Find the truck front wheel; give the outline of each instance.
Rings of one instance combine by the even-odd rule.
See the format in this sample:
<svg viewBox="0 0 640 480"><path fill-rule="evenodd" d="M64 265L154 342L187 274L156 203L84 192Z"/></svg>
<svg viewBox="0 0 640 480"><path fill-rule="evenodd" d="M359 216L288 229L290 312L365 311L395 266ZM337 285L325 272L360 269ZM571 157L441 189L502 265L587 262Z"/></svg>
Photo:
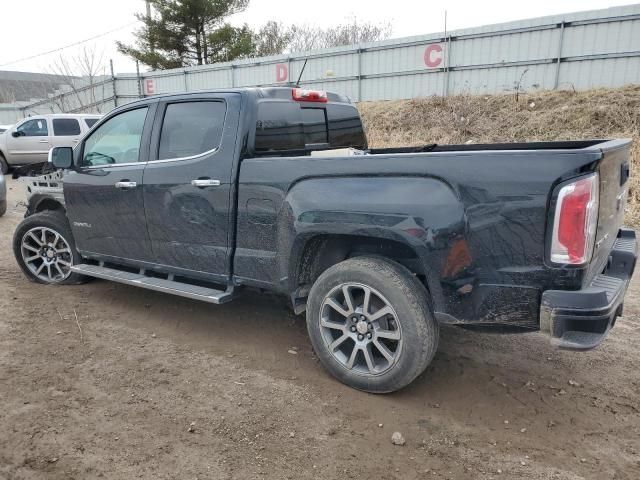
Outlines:
<svg viewBox="0 0 640 480"><path fill-rule="evenodd" d="M5 175L7 174L9 170L9 166L3 154L1 152L0 154L0 174Z"/></svg>
<svg viewBox="0 0 640 480"><path fill-rule="evenodd" d="M307 308L307 327L314 350L321 362L332 375L342 382L357 389L374 393L387 393L403 388L414 380L430 363L437 349L439 329L430 307L426 289L406 268L390 260L374 257L359 257L344 261L329 268L317 280L310 291Z"/></svg>
<svg viewBox="0 0 640 480"><path fill-rule="evenodd" d="M28 278L32 281L44 284L75 284L84 283L87 278L71 271L72 266L81 262L68 221L64 213L55 211L46 211L29 216L19 224L15 232L13 242L14 255L20 267Z"/></svg>

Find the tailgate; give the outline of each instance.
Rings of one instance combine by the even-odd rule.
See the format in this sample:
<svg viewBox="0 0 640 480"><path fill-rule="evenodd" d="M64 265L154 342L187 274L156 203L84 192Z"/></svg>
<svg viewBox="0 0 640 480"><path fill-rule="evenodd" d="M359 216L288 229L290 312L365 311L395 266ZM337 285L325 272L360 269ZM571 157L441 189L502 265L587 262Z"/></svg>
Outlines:
<svg viewBox="0 0 640 480"><path fill-rule="evenodd" d="M600 145L603 156L599 163L598 169L600 182L599 199L599 210L594 253L587 278L591 279L606 267L610 252L623 223L629 183L631 140L614 140Z"/></svg>

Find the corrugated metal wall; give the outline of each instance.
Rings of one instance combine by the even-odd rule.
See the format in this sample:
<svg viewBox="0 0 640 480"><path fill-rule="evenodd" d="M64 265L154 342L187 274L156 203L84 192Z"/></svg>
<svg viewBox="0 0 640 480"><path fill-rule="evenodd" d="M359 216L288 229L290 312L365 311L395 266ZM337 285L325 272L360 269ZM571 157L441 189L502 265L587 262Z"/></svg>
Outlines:
<svg viewBox="0 0 640 480"><path fill-rule="evenodd" d="M258 58L185 69L122 75L80 92L69 93L21 108L23 115L59 111L62 104L66 111L104 111L146 95L231 87L285 85L296 81L306 60L307 64L301 79L301 86L345 93L355 101L391 100L433 95L501 93L519 89L525 91L565 88L580 90L598 87L616 87L640 82L640 4L608 9L552 16L441 33L331 49L307 53ZM4 111L0 107L0 124Z"/></svg>

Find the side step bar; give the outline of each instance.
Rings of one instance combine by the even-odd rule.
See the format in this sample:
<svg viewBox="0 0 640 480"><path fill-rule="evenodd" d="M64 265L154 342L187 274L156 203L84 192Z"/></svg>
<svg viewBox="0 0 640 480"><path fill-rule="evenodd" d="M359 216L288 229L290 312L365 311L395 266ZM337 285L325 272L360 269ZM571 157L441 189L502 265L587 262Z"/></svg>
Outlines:
<svg viewBox="0 0 640 480"><path fill-rule="evenodd" d="M142 273L134 273L101 266L86 264L77 264L70 269L75 273L116 282L171 294L215 304L220 304L228 302L233 299L233 286L226 291L218 290L160 278L146 276Z"/></svg>

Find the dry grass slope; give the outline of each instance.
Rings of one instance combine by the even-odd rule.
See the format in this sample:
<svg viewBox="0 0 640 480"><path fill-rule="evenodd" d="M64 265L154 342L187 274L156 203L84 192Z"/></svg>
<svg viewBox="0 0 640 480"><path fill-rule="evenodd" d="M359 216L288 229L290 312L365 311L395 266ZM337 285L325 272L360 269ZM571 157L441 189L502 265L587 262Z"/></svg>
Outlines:
<svg viewBox="0 0 640 480"><path fill-rule="evenodd" d="M411 100L363 103L359 105L372 147L415 145L434 143L464 143L470 141L475 143L547 140L565 140L595 138L633 138L632 161L632 176L627 214L628 225L640 226L640 173L635 173L640 165L640 85L618 89L600 89L583 92L561 91L520 94L517 102L514 94L472 96L462 95L447 98L431 97Z"/></svg>

